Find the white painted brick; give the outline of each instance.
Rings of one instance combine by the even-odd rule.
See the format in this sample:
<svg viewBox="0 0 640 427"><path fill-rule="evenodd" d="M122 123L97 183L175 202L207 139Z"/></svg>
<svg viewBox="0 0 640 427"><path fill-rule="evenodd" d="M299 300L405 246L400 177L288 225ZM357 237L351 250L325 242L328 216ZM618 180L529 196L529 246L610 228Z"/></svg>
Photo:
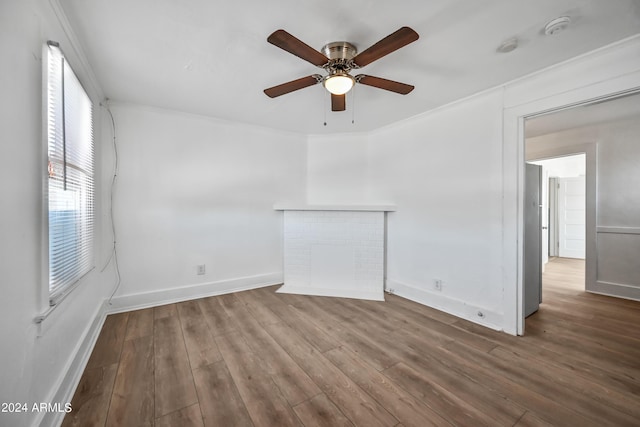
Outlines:
<svg viewBox="0 0 640 427"><path fill-rule="evenodd" d="M384 225L384 212L329 211L285 211L284 234L285 284L297 287L311 285L318 286L316 278L311 277L312 249L319 246L351 249L354 260L343 260L347 263L353 262L351 273L342 273L346 277L341 278L341 286L351 286L360 288L365 291L375 291L383 287ZM335 287L335 283L327 283L328 288Z"/></svg>

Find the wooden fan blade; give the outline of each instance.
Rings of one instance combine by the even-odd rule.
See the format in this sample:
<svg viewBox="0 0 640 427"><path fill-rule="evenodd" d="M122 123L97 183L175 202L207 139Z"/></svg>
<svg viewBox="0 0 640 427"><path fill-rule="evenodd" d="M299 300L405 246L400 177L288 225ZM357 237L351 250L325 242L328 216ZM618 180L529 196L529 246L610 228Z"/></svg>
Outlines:
<svg viewBox="0 0 640 427"><path fill-rule="evenodd" d="M270 35L267 39L268 42L317 66L321 67L328 62L328 58L324 55L287 32L285 30L279 29Z"/></svg>
<svg viewBox="0 0 640 427"><path fill-rule="evenodd" d="M361 74L356 76L355 78L357 82L366 85L386 90L405 95L411 92L414 88L414 86L394 81L372 76L364 75Z"/></svg>
<svg viewBox="0 0 640 427"><path fill-rule="evenodd" d="M309 76L278 85L264 90L264 92L268 97L274 98L291 92L311 86L317 84L319 81L316 74Z"/></svg>
<svg viewBox="0 0 640 427"><path fill-rule="evenodd" d="M345 94L339 95L331 94L331 101L332 111L345 111L346 107L346 96Z"/></svg>
<svg viewBox="0 0 640 427"><path fill-rule="evenodd" d="M356 65L360 67L363 67L409 44L417 40L420 36L414 30L408 27L403 27L386 37L364 51L358 54L353 60Z"/></svg>

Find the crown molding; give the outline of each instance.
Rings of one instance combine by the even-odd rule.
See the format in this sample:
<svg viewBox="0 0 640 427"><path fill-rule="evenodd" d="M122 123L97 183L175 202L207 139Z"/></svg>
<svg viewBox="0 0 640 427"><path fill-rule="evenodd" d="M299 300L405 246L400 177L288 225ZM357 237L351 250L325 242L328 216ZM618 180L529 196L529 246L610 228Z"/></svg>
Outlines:
<svg viewBox="0 0 640 427"><path fill-rule="evenodd" d="M64 51L67 55L71 52L72 64L75 69L80 71L85 83L90 89L90 94L94 100L99 102L105 98L105 94L88 60L81 43L67 17L59 0L41 0L41 3L48 8L55 18L67 40L62 46Z"/></svg>

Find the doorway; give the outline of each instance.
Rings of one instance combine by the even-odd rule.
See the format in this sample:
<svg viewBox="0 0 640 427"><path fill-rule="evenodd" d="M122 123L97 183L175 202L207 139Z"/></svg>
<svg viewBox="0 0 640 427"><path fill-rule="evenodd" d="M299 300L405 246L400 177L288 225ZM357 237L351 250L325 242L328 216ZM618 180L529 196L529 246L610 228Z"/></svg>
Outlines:
<svg viewBox="0 0 640 427"><path fill-rule="evenodd" d="M594 253L595 243L595 234L588 231L594 229L595 219L596 166L595 159L596 144L581 135L577 141L571 137L571 129L556 129L549 133L538 134L536 131L540 129L540 120L554 120L549 115L525 121L525 147L527 164L534 165L541 169L540 190L540 231L534 238L540 240L539 268L539 303L544 306L545 301L557 295L558 286L566 285L575 291L577 286L582 293L587 290L587 271L590 266L594 275L595 261ZM524 308L526 316L536 312L540 305L533 309L527 289L536 285L526 282L530 279L524 276ZM524 262L525 272L531 268L526 266L535 262L525 258ZM525 246L532 235L530 231L525 237ZM582 142L572 145L567 142ZM562 116L563 112L554 114ZM532 130L527 129L530 123Z"/></svg>
<svg viewBox="0 0 640 427"><path fill-rule="evenodd" d="M633 199L633 191L626 184L631 169L625 167L627 160L638 156L637 140L640 97L637 93L627 93L616 98L609 98L559 111L524 118L524 156L527 162L545 166L542 191L547 205L539 237L544 242L541 246L548 249L543 254L545 269L552 266L555 275L559 268L568 268L562 274L567 278L573 273L580 278L581 290L637 300L637 273L629 267L629 262L617 263L617 259L625 258L629 254L637 253L638 241L635 237L621 236L636 230L636 223L625 223L635 208L628 201ZM566 176L553 171L557 166L552 162L578 160L578 153L583 156L579 163L585 167ZM526 278L523 282L523 295L526 300ZM616 276L608 272L615 268L616 275L620 270L625 272ZM621 219L605 213L609 211L617 213ZM610 180L618 185L605 185ZM596 209L600 222L596 224ZM607 246L608 240L617 242ZM615 221L616 227L609 225ZM628 241L634 244L623 245Z"/></svg>
<svg viewBox="0 0 640 427"><path fill-rule="evenodd" d="M544 302L545 290L549 276L545 274L548 263L553 262L553 269L556 274L564 266L572 266L565 271L565 276L573 275L578 265L583 267L576 277L566 277L573 287L578 283L582 291L586 290L584 274L586 243L586 154L579 154L529 161L525 164L524 247L524 297L525 301L524 314L526 318L539 310L540 304Z"/></svg>
<svg viewBox="0 0 640 427"><path fill-rule="evenodd" d="M526 162L537 165L542 166L542 177L541 196L542 212L541 224L542 232L542 255L543 271L550 258L558 257L562 258L585 259L586 245L585 239L586 207L586 156L583 152L579 154L530 161Z"/></svg>
<svg viewBox="0 0 640 427"><path fill-rule="evenodd" d="M558 297L560 291L585 291L586 215L586 153L577 154L530 161L526 163L541 167L541 213L540 224L541 234L540 238L541 280L541 294L540 303L549 302L550 298Z"/></svg>

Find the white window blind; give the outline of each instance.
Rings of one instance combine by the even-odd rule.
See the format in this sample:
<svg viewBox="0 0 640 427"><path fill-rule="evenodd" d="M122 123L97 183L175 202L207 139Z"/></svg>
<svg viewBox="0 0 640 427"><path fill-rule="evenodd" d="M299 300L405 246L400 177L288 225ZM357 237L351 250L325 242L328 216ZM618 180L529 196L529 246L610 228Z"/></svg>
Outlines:
<svg viewBox="0 0 640 427"><path fill-rule="evenodd" d="M93 268L94 198L94 160L92 102L56 44L48 42L47 83L48 192L49 250L49 282L50 298L53 305L64 293L67 289Z"/></svg>

